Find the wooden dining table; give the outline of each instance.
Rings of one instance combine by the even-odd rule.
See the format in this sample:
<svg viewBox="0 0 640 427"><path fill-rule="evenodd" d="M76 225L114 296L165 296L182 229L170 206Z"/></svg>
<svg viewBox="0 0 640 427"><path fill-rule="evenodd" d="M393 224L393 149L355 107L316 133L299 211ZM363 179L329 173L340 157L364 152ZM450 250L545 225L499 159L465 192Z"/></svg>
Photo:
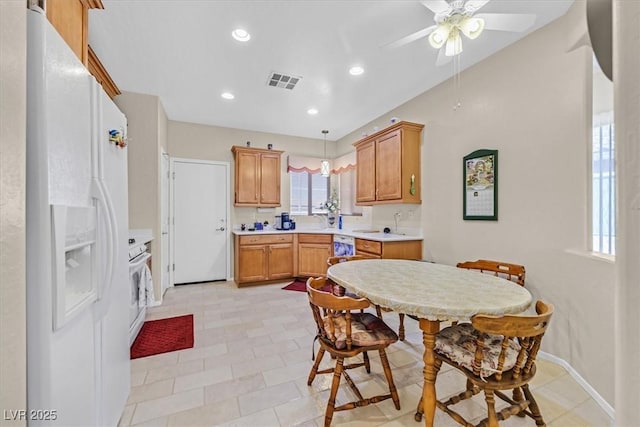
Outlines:
<svg viewBox="0 0 640 427"><path fill-rule="evenodd" d="M368 299L376 305L419 318L419 326L423 333L424 353L423 357L424 365L423 371L424 379L422 402L425 426L432 426L435 415L436 403L435 383L437 372L435 365L435 340L442 321L466 321L476 314L502 315L519 313L526 310L532 302L532 297L528 290L508 280L488 274L430 262L388 259L372 259L339 263L330 267L327 272L328 277L351 292Z"/></svg>

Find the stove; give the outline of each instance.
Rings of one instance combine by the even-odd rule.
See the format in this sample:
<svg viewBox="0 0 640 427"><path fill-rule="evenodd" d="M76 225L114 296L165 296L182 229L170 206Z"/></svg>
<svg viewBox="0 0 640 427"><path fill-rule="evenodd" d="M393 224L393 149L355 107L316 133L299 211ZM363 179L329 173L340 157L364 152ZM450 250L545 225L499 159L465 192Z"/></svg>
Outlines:
<svg viewBox="0 0 640 427"><path fill-rule="evenodd" d="M132 260L148 251L147 243L153 240L151 229L130 229L128 243L129 241L129 259L130 263Z"/></svg>
<svg viewBox="0 0 640 427"><path fill-rule="evenodd" d="M130 262L136 258L137 257L146 252L148 248L147 247L145 243L138 243L135 238L130 238L129 241L129 260Z"/></svg>
<svg viewBox="0 0 640 427"><path fill-rule="evenodd" d="M129 267L130 289L129 318L129 332L130 344L132 344L141 328L146 316L146 308L148 301L153 299L152 296L148 298L148 293L153 291L153 287L150 268L151 268L151 255L147 245L152 239L151 230L129 230Z"/></svg>

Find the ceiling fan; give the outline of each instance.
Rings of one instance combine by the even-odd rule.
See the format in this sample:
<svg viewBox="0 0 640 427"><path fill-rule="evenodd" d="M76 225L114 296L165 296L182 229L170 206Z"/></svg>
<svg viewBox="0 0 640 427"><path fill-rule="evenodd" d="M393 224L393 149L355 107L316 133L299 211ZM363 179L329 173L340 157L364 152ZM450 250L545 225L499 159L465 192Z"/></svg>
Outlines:
<svg viewBox="0 0 640 427"><path fill-rule="evenodd" d="M424 0L419 2L434 13L435 25L427 27L386 45L389 49L399 47L428 36L429 44L440 51L436 65L441 65L449 61L451 57L459 54L463 51L461 34L470 39L475 39L485 30L509 31L516 32L524 31L534 23L536 16L532 14L498 13L475 13L491 0Z"/></svg>

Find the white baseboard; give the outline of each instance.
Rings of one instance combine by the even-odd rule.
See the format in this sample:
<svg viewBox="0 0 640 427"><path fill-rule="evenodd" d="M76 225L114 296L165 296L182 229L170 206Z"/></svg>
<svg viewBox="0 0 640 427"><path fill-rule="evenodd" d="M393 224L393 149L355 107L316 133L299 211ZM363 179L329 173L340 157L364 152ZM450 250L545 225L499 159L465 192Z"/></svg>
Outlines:
<svg viewBox="0 0 640 427"><path fill-rule="evenodd" d="M615 419L615 410L580 374L566 361L558 357L548 353L541 351L537 354L540 359L547 360L565 368L572 377L595 401L607 414L610 418Z"/></svg>

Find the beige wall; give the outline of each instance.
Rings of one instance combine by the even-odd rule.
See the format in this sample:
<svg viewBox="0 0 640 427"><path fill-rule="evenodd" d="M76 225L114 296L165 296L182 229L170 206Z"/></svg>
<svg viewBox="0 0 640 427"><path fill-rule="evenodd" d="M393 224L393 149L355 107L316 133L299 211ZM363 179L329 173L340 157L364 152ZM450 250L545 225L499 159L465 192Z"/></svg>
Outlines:
<svg viewBox="0 0 640 427"><path fill-rule="evenodd" d="M161 301L162 293L161 266L162 267L160 238L161 234L161 223L160 216L161 212L160 197L161 186L160 165L161 150L167 148L167 118L161 103L157 96L126 92L115 98L116 104L127 117L128 125L128 168L129 206L129 229L151 229L155 240L150 244L152 257L152 276L154 280L154 293L156 301Z"/></svg>
<svg viewBox="0 0 640 427"><path fill-rule="evenodd" d="M26 289L25 266L25 237L26 227L25 208L26 120L26 6L23 0L0 1L0 115L0 390L0 411L26 409ZM2 415L0 425L23 425L27 423L7 420Z"/></svg>
<svg viewBox="0 0 640 427"><path fill-rule="evenodd" d="M587 254L588 164L591 118L591 49L585 46L567 53L576 33L585 32L583 3L578 1L567 15L462 73L459 94L462 104L460 110L452 110L456 92L450 80L382 116L338 141L338 152L344 152L364 132L370 132L374 126L385 127L392 116L425 124L422 149L423 187L422 221L425 257L446 264L481 258L497 259L524 264L527 269L527 287L534 295L555 304L556 311L542 349L567 361L610 405L614 403L613 367L610 350L613 345L614 318L613 311L614 264ZM462 156L481 148L499 149L499 221L462 221Z"/></svg>
<svg viewBox="0 0 640 427"><path fill-rule="evenodd" d="M258 148L267 148L267 144L273 144L273 149L284 151L281 158L281 181L282 207L274 208L276 212L289 211L289 195L290 188L288 176L286 172L288 155L299 155L324 157L324 145L322 139L312 139L221 127L209 126L173 121L169 121L168 132L169 152L172 157L228 162L231 167L231 189L234 184L233 156L230 148L235 145L245 146L247 141L251 141L251 147ZM230 192L231 224L250 223L256 220L262 221L267 220L273 224L275 212L258 213L256 208L241 207L233 208L233 192ZM327 141L327 157L333 157L335 150L335 142ZM298 221L317 221L313 219L297 218Z"/></svg>

